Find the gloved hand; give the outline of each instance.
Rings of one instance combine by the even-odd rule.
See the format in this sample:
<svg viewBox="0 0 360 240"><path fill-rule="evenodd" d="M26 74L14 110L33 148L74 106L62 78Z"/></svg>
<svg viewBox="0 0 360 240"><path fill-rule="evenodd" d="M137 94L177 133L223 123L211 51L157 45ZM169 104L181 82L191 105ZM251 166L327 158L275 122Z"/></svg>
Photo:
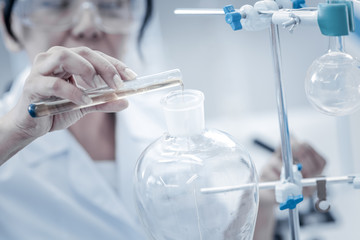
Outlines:
<svg viewBox="0 0 360 240"><path fill-rule="evenodd" d="M4 126L0 130L3 136L0 142L4 143L0 149L0 164L9 158L16 152L34 139L47 133L53 131L67 128L88 113L97 111L104 112L116 112L124 109L129 105L125 99L56 115L38 118L32 118L27 111L29 104L54 96L69 100L77 104L87 104L92 100L84 94L83 88L94 88L101 84L105 84L114 89L121 87L123 80L130 80L136 77L136 74L123 63L118 60L103 53L84 47L71 48L59 47L53 47L44 53L38 54L33 63L31 71L26 80L20 100L12 110L0 119L0 123Z"/></svg>
<svg viewBox="0 0 360 240"><path fill-rule="evenodd" d="M85 47L74 48L54 47L44 53L39 54L35 60L31 72L26 81L21 99L13 110L14 120L14 124L26 134L32 137L38 137L48 132L66 128L74 123L86 114L94 111L111 112L120 111L127 107L128 104L126 100L121 100L113 102L48 117L43 117L34 119L30 117L26 110L30 103L53 96L60 97L64 99L68 99L77 104L87 104L92 100L85 95L79 86L86 88L94 88L98 86L98 82L103 80L109 87L116 89L122 86L122 79L129 80L137 75L127 74L132 71L128 69L125 64L111 57L104 54ZM80 76L79 82L75 82L73 75ZM102 80L99 80L99 75Z"/></svg>

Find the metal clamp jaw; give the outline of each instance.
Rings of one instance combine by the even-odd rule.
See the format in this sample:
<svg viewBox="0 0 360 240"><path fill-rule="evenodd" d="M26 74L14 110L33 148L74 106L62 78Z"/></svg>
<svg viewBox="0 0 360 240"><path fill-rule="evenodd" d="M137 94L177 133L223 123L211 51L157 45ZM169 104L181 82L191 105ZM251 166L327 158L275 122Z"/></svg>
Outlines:
<svg viewBox="0 0 360 240"><path fill-rule="evenodd" d="M315 208L318 212L325 213L329 211L330 209L330 204L327 200L326 195L326 179L321 179L323 180L318 180L316 181L317 191L317 198L318 198L315 204Z"/></svg>

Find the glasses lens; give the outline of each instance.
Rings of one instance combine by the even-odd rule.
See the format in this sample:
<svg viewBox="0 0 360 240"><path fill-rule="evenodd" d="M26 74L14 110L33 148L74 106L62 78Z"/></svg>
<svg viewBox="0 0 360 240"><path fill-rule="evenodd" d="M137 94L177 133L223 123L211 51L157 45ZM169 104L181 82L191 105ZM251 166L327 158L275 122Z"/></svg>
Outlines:
<svg viewBox="0 0 360 240"><path fill-rule="evenodd" d="M85 11L95 14L96 23L105 31L111 33L122 33L130 31L132 16L132 5L130 0L109 0L87 1L82 2L87 4L81 4L81 1L67 0L18 0L14 8L14 12L22 21L24 23L31 26L54 30L65 29L71 26L76 19L79 19ZM93 6L90 8L87 6Z"/></svg>
<svg viewBox="0 0 360 240"><path fill-rule="evenodd" d="M130 28L131 24L132 16L132 12L131 5L129 0L104 0L98 2L97 7L103 27L107 32L116 33L128 32Z"/></svg>
<svg viewBox="0 0 360 240"><path fill-rule="evenodd" d="M16 3L14 10L14 13L25 23L29 25L38 27L47 28L61 28L70 25L72 20L72 17L76 8L73 6L76 1L66 0L21 0Z"/></svg>

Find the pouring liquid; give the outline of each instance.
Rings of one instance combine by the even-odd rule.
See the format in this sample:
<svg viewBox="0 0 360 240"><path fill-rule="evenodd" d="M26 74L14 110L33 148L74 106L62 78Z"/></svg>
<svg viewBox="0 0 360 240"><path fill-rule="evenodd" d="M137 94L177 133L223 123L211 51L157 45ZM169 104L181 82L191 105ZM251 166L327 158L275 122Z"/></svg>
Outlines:
<svg viewBox="0 0 360 240"><path fill-rule="evenodd" d="M68 100L57 98L50 98L41 102L35 103L30 104L28 108L29 113L33 118L40 117L49 116L62 113L84 108L101 104L122 99L131 96L153 91L177 86L181 86L183 90L184 88L181 78L171 78L164 81L153 82L145 84L142 82L136 82L139 80L134 80L124 83L124 87L120 89L116 90L106 87L101 88L97 89L92 89L84 92L92 99L92 104L82 105L78 105Z"/></svg>

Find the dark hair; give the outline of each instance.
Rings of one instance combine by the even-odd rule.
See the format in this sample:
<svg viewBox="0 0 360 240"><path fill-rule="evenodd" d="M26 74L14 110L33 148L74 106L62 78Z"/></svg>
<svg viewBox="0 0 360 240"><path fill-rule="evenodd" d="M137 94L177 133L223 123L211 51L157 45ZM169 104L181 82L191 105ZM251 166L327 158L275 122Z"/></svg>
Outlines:
<svg viewBox="0 0 360 240"><path fill-rule="evenodd" d="M5 5L3 11L4 21L6 29L9 34L13 39L17 41L17 39L12 30L11 25L11 14L15 0L4 0Z"/></svg>
<svg viewBox="0 0 360 240"><path fill-rule="evenodd" d="M3 11L5 27L10 36L16 41L17 41L17 37L15 35L12 30L11 23L11 15L14 4L17 0L4 0L5 5ZM137 40L138 46L140 48L141 41L145 32L147 26L151 18L153 10L153 7L152 0L146 0L146 9L144 17L140 29ZM141 50L140 51L140 55L142 55Z"/></svg>

